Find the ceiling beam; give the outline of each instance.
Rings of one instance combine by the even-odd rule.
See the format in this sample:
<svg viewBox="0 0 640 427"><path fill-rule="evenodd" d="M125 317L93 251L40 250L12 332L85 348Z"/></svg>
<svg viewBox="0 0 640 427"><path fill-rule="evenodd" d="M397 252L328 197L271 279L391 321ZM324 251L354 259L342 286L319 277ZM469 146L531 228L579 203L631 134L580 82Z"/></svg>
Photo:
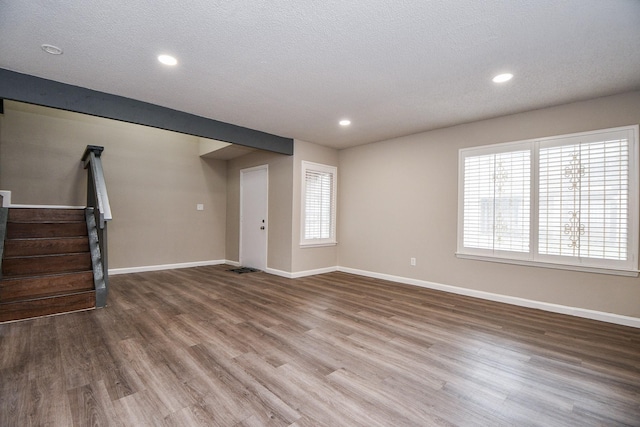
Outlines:
<svg viewBox="0 0 640 427"><path fill-rule="evenodd" d="M293 155L293 139L279 136L223 122L132 99L45 79L0 68L0 98L18 101L106 118L208 138L288 155Z"/></svg>

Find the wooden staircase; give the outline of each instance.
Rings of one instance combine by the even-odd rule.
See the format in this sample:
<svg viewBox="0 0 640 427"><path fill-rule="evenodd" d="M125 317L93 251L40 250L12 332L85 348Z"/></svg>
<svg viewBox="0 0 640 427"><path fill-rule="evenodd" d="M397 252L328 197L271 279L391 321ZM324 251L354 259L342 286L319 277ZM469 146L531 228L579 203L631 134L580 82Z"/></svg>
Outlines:
<svg viewBox="0 0 640 427"><path fill-rule="evenodd" d="M96 296L92 263L85 213L85 209L69 209L9 208L2 262L2 277L0 281L0 322L16 320L87 309L96 308Z"/></svg>

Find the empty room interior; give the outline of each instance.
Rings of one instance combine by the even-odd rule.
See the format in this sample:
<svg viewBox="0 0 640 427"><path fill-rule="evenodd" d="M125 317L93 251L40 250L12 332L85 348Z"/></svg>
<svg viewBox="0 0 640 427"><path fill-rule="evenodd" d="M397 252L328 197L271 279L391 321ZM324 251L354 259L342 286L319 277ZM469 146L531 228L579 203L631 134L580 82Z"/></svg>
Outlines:
<svg viewBox="0 0 640 427"><path fill-rule="evenodd" d="M30 2L6 0L0 8L0 426L606 426L640 426L640 140L640 2L634 0L486 1L261 2L195 1L189 3L105 1Z"/></svg>

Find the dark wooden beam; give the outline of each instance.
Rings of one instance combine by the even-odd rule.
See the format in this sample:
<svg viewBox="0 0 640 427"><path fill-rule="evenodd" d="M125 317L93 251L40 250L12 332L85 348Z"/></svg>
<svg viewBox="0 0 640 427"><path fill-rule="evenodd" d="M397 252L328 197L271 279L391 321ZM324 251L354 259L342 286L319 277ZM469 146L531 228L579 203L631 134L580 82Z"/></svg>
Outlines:
<svg viewBox="0 0 640 427"><path fill-rule="evenodd" d="M18 101L96 116L208 138L288 155L293 155L293 139L279 136L223 122L132 99L15 72L0 68L0 98Z"/></svg>

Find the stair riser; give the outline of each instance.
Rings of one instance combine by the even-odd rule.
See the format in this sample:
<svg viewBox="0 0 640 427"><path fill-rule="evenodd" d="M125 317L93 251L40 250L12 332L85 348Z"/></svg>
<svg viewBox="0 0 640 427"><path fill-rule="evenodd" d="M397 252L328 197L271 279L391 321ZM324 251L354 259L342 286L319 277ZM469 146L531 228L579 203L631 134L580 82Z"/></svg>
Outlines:
<svg viewBox="0 0 640 427"><path fill-rule="evenodd" d="M90 270L92 269L91 257L89 253L82 253L80 254L72 254L45 256L16 258L7 258L3 260L2 269L4 279L13 276L31 276L39 274L50 274Z"/></svg>
<svg viewBox="0 0 640 427"><path fill-rule="evenodd" d="M5 257L27 256L36 255L62 254L84 252L89 250L88 238L82 237L80 238L44 239L25 239L9 240L5 241L4 252Z"/></svg>
<svg viewBox="0 0 640 427"><path fill-rule="evenodd" d="M81 291L88 291L94 289L93 276L93 272L89 271L88 272L74 273L52 276L48 276L8 279L0 281L0 301L16 300L34 298L52 294L73 293Z"/></svg>
<svg viewBox="0 0 640 427"><path fill-rule="evenodd" d="M72 223L7 223L7 239L34 238L76 237L87 236L87 227L85 222L76 222Z"/></svg>
<svg viewBox="0 0 640 427"><path fill-rule="evenodd" d="M36 208L10 208L8 220L10 222L47 222L70 221L84 221L85 217L85 210L81 209L58 209Z"/></svg>
<svg viewBox="0 0 640 427"><path fill-rule="evenodd" d="M0 304L0 322L18 320L54 314L93 308L95 307L95 291L89 291L80 293L39 299L35 300L4 303Z"/></svg>

